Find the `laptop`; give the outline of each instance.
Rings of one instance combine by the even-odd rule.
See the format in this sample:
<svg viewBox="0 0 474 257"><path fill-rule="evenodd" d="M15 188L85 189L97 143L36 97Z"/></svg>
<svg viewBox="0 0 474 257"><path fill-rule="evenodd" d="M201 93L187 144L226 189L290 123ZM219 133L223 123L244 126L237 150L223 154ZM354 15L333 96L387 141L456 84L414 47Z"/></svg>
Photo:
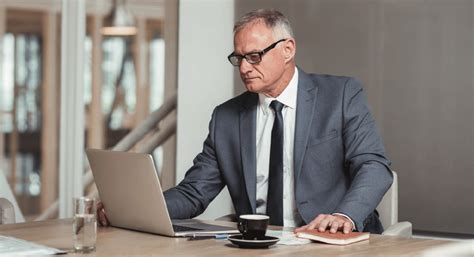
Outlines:
<svg viewBox="0 0 474 257"><path fill-rule="evenodd" d="M187 236L195 236L201 234L227 234L238 233L235 227L229 227L207 224L194 219L180 220L171 220L167 208L152 156L148 154L125 152L110 151L93 149L87 149L86 152L101 201L104 203L107 215L111 225L117 227L174 237Z"/></svg>

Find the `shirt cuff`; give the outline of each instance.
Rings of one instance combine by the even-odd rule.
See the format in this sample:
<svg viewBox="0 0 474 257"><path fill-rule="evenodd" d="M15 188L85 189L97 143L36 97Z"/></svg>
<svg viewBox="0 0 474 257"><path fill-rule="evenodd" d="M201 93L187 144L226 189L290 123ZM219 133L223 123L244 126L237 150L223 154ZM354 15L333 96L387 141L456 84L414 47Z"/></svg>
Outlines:
<svg viewBox="0 0 474 257"><path fill-rule="evenodd" d="M342 216L348 219L352 224L353 231L357 229L356 228L354 221L348 216L342 213L333 213L332 215L338 216Z"/></svg>

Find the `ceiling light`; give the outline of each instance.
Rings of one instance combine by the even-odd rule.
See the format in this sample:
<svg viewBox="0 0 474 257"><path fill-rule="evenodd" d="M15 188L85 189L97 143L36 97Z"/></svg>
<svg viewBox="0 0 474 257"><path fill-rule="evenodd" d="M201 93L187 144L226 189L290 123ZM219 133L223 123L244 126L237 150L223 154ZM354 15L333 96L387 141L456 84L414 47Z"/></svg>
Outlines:
<svg viewBox="0 0 474 257"><path fill-rule="evenodd" d="M137 33L137 29L134 23L133 17L126 7L125 4L125 0L114 0L113 6L110 13L106 16L104 22L103 26L101 30L102 34L106 36L132 36Z"/></svg>

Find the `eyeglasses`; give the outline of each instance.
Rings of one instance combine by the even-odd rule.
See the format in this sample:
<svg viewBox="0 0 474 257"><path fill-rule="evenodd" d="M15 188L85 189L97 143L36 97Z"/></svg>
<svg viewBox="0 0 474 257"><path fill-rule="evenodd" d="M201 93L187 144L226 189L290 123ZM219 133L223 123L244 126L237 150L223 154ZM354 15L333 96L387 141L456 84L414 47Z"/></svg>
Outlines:
<svg viewBox="0 0 474 257"><path fill-rule="evenodd" d="M234 66L240 66L240 65L242 61L244 57L248 63L252 64L256 64L260 63L264 54L276 47L277 44L286 40L288 39L280 39L266 48L260 51L248 53L244 55L235 54L234 52L232 53L227 57L230 63Z"/></svg>

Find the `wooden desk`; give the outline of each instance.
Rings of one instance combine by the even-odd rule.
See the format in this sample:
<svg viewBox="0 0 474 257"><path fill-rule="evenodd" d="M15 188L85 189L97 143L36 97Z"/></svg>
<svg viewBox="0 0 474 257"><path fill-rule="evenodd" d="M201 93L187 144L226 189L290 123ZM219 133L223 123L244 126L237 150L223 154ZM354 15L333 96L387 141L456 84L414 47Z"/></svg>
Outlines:
<svg viewBox="0 0 474 257"><path fill-rule="evenodd" d="M346 246L337 246L315 243L297 246L276 245L268 249L241 249L234 246L227 240L216 240L212 239L206 240L189 241L184 238L173 238L109 227L100 227L98 231L96 252L87 254L68 254L68 256L197 256L243 256L247 257L259 255L270 256L384 256L419 256L422 251L431 247L449 243L450 241L421 239L411 239L387 236L371 235L370 240ZM72 219L54 220L5 225L0 225L0 234L19 238L62 249L72 249ZM229 225L224 221L219 223Z"/></svg>

